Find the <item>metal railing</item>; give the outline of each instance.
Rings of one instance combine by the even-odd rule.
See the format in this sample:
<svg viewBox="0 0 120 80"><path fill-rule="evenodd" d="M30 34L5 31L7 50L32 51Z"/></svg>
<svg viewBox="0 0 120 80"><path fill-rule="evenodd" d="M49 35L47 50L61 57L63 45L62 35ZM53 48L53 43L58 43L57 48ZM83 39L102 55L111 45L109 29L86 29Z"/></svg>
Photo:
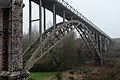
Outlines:
<svg viewBox="0 0 120 80"><path fill-rule="evenodd" d="M107 34L100 29L94 24L84 16L75 9L73 7L63 0L55 0L60 3L72 12L76 14L78 16L84 21L88 23L89 25L93 27L97 30L102 34L111 39Z"/></svg>

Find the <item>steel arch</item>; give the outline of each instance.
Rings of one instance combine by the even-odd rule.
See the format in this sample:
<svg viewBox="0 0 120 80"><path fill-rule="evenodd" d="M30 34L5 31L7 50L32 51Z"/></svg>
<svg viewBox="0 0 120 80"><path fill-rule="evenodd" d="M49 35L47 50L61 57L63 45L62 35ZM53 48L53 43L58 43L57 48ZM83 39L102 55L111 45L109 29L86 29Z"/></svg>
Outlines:
<svg viewBox="0 0 120 80"><path fill-rule="evenodd" d="M53 27L52 27L45 31L42 35L43 35L42 38L42 42L40 46L39 43L40 45L39 40L41 38L36 39L26 50L23 54L24 66L25 70L27 70L31 69L36 62L43 56L48 52L59 43L62 41L65 36L75 29L77 30L81 37L84 41L90 50L95 53L95 56L96 54L98 58L102 58L99 51L98 50L95 45L94 40L93 42L93 37L86 25L85 25L81 22L76 20L72 20L67 22L57 24L57 27L54 31Z"/></svg>

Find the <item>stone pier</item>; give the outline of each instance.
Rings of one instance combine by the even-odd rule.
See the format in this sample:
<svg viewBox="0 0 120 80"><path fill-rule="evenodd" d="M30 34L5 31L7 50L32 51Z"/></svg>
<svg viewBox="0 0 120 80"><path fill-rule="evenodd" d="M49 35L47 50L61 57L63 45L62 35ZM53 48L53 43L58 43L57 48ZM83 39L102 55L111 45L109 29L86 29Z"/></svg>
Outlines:
<svg viewBox="0 0 120 80"><path fill-rule="evenodd" d="M2 77L2 80L24 80L22 79L28 76L28 72L23 69L23 65L22 56L23 51L22 36L23 20L22 21L23 17L23 1L21 0L15 0L15 3L11 6L13 7L7 8L1 8L0 11L0 70L1 72L0 77Z"/></svg>

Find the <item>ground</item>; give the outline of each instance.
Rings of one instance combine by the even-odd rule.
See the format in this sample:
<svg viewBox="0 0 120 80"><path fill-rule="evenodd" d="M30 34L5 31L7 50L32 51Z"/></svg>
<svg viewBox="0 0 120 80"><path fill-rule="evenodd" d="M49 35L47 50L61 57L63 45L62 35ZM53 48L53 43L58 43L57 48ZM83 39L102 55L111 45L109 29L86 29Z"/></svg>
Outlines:
<svg viewBox="0 0 120 80"><path fill-rule="evenodd" d="M95 66L89 66L83 65L85 66L80 66L80 68L66 71L62 72L54 73L47 73L47 77L45 74L44 77L40 79L40 76L41 75L37 75L33 76L37 78L35 79L33 79L31 80L114 80L110 77L109 78L109 79L108 78L108 76L111 76L113 75L113 70L110 65L109 67L107 66L97 66L99 67ZM37 79L38 77L39 79Z"/></svg>
<svg viewBox="0 0 120 80"><path fill-rule="evenodd" d="M78 69L71 70L64 72L56 74L55 76L51 78L45 79L43 80L105 80L105 77L106 79L108 75L112 75L112 69L107 67L99 66L101 67L89 66L83 66Z"/></svg>

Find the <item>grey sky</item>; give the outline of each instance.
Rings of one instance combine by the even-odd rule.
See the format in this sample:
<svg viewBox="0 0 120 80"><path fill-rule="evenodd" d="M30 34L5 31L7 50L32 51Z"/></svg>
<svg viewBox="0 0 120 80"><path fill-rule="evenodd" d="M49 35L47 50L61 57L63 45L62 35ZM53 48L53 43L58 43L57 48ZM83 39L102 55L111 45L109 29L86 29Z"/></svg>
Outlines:
<svg viewBox="0 0 120 80"><path fill-rule="evenodd" d="M113 38L117 38L120 37L120 12L119 7L120 9L120 0L64 0L66 1L73 7L81 13L96 25L110 36ZM25 5L26 3L26 8L24 8L24 32L25 31L28 29L28 22L25 22L26 21L28 21L28 13L27 13L28 11L27 6L28 8L27 0L24 0ZM37 18L37 6L33 6L35 7L33 11L34 11L33 16L33 18ZM48 17L52 19L52 13L48 12L50 15L47 14L47 18ZM59 17L58 21L62 20ZM49 23L50 23L50 20L46 21ZM36 22L34 25L37 24Z"/></svg>

